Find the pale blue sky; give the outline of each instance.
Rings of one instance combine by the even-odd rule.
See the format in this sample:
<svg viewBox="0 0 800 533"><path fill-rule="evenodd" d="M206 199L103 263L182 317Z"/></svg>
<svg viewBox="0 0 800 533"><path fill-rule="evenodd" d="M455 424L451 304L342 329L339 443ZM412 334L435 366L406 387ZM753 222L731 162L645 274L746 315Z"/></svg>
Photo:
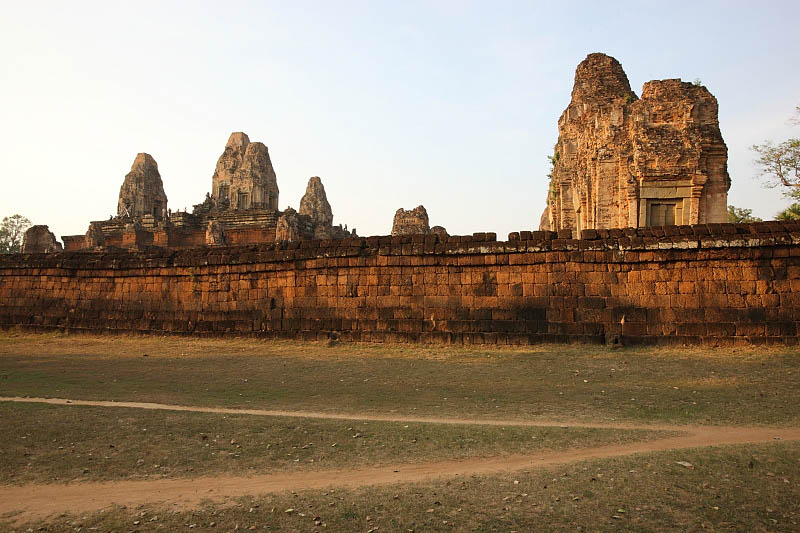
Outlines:
<svg viewBox="0 0 800 533"><path fill-rule="evenodd" d="M444 225L452 235L494 230L502 238L510 231L537 228L547 189L548 156L557 139L557 118L569 102L575 67L589 52L605 52L619 59L638 95L645 80L669 78L700 79L719 100L721 129L729 150L730 202L769 219L788 202L776 191L759 187L748 146L768 138L779 140L800 132L785 123L800 100L800 2L451 2L447 1L191 2L1 2L0 35L0 180L0 216L20 213L62 235L85 233L89 220L105 219L114 212L120 185L137 152L148 152L157 160L172 210L201 202L210 187L214 166L231 131L243 131L268 145L280 187L280 208L297 207L309 176L321 175L337 223L346 223L363 235L388 234L395 209L425 204L432 225Z"/></svg>

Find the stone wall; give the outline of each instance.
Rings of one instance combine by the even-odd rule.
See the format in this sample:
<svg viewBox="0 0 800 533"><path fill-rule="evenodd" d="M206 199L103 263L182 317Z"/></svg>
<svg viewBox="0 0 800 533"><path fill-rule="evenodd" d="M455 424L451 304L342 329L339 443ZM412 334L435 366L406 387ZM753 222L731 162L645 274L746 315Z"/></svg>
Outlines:
<svg viewBox="0 0 800 533"><path fill-rule="evenodd" d="M211 217L180 212L171 214L169 225L154 225L146 220L125 223L118 220L106 222L91 222L90 231L94 224L102 237L102 246L109 247L139 249L143 246L158 246L168 248L189 248L207 244L206 237L209 222L216 222L222 227L226 243L232 245L244 245L256 243L270 243L275 241L275 231L278 212L265 210L252 210L248 212L223 212ZM78 251L94 248L84 234L77 236L62 236L65 251Z"/></svg>
<svg viewBox="0 0 800 533"><path fill-rule="evenodd" d="M797 344L800 307L800 224L773 222L735 225L723 224L583 231L581 240L573 240L571 230L511 233L507 242L497 242L493 233L465 236L411 235L173 250L155 249L148 253L117 250L7 255L0 257L0 326L33 329L62 329L94 331L277 336L319 340L336 331L344 340L495 344L526 344L538 342L615 342L621 334L625 343L715 343L724 342Z"/></svg>

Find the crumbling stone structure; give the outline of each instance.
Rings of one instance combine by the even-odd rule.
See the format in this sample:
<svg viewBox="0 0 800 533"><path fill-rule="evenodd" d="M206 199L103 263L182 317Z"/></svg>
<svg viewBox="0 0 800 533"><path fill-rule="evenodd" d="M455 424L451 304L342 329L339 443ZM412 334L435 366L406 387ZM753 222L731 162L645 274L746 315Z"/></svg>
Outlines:
<svg viewBox="0 0 800 533"><path fill-rule="evenodd" d="M449 235L447 231L444 227L436 225L431 228L429 233L432 234L439 236L442 240L446 240L446 238L450 236Z"/></svg>
<svg viewBox="0 0 800 533"><path fill-rule="evenodd" d="M333 214L320 178L316 176L309 181L306 194L301 201L301 214L291 210L279 229L278 223L285 215L278 210L278 189L276 175L266 146L259 142L251 142L246 134L235 131L229 139L212 175L212 190L202 203L195 205L192 213L167 211L167 199L155 160L148 154L138 154L122 185L118 205L118 215L106 221L92 221L86 235L62 236L67 250L82 250L109 247L145 250L149 247L180 248L208 245L212 246L269 243L277 240L338 239L355 236L355 230L348 232L346 227L332 226Z"/></svg>
<svg viewBox="0 0 800 533"><path fill-rule="evenodd" d="M621 337L623 343L736 343L797 345L800 313L800 223L769 222L748 224L711 224L582 231L580 240L570 230L511 233L507 242L497 242L495 234L481 233L465 236L416 235L279 242L268 244L180 249L148 248L140 253L117 249L53 254L1 254L0 264L0 327L25 329L232 335L325 339L334 334L346 341L415 341L428 343L525 344L541 342L613 342Z"/></svg>
<svg viewBox="0 0 800 533"><path fill-rule="evenodd" d="M559 139L555 147L547 206L539 224L542 230L615 228L727 222L727 194L730 184L727 168L727 149L719 129L717 100L705 87L672 79L644 83L641 100L631 89L626 75L617 59L595 52L577 66L571 102L559 119Z"/></svg>
<svg viewBox="0 0 800 533"><path fill-rule="evenodd" d="M276 230L276 240L278 241L293 242L301 240L302 234L308 232L308 229L304 228L301 227L301 219L293 208L289 207L283 213L277 221ZM302 230L306 229L306 232Z"/></svg>
<svg viewBox="0 0 800 533"><path fill-rule="evenodd" d="M102 226L96 222L91 222L85 236L85 248L90 250L105 247L105 237L102 230Z"/></svg>
<svg viewBox="0 0 800 533"><path fill-rule="evenodd" d="M261 209L277 210L279 191L275 172L266 146L259 142L250 142L249 138L244 132L236 132L231 134L224 151L218 160L212 179L212 190L211 197L218 208L234 210Z"/></svg>
<svg viewBox="0 0 800 533"><path fill-rule="evenodd" d="M206 233L206 245L213 246L225 245L225 238L223 229L217 221L212 220L208 222Z"/></svg>
<svg viewBox="0 0 800 533"><path fill-rule="evenodd" d="M148 153L138 153L129 172L125 177L119 195L117 212L118 216L128 218L136 218L146 216L151 216L157 221L165 219L167 215L167 197L164 191L163 185L156 161Z"/></svg>
<svg viewBox="0 0 800 533"><path fill-rule="evenodd" d="M310 178L305 193L300 202L299 214L309 216L315 224L327 226L332 225L333 219L333 214L323 185L320 178L315 176Z"/></svg>
<svg viewBox="0 0 800 533"><path fill-rule="evenodd" d="M409 235L420 234L425 235L430 233L429 220L427 212L423 205L420 205L411 210L406 210L402 208L398 209L394 216L391 234L393 236Z"/></svg>
<svg viewBox="0 0 800 533"><path fill-rule="evenodd" d="M62 251L62 245L57 240L54 234L49 231L48 225L34 225L27 229L23 237L22 253L48 253Z"/></svg>
<svg viewBox="0 0 800 533"><path fill-rule="evenodd" d="M300 215L309 217L314 227L314 238L320 239L331 238L333 228L332 224L333 220L333 214L323 185L319 177L310 177L305 193L300 202L299 213Z"/></svg>

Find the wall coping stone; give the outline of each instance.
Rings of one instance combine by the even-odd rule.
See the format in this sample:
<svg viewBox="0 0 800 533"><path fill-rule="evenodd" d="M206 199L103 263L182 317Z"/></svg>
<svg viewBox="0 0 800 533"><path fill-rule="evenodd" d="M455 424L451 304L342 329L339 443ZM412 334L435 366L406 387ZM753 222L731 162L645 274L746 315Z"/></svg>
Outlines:
<svg viewBox="0 0 800 533"><path fill-rule="evenodd" d="M694 251L729 248L766 248L776 246L800 245L800 223L771 221L740 224L705 224L685 226L583 230L579 239L574 238L571 230L551 231L523 231L510 233L507 241L496 241L496 234L480 232L467 235L442 237L433 235L376 236L232 246L205 246L183 249L169 249L156 246L142 246L134 250L113 248L33 254L0 254L0 269L41 268L91 269L187 266L233 264L273 263L321 258L346 258L380 256L417 256L434 255L457 256L485 254L525 254L545 252L599 252Z"/></svg>

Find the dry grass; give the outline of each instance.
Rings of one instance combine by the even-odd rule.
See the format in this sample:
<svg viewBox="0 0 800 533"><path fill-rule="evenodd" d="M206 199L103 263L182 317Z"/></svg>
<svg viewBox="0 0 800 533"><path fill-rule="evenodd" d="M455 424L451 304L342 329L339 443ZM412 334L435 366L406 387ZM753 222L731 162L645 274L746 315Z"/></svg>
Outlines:
<svg viewBox="0 0 800 533"><path fill-rule="evenodd" d="M515 349L449 348L385 345L338 345L242 339L20 335L0 334L0 395L141 401L195 405L404 415L700 424L797 425L800 420L800 352L795 349L608 349L582 346L542 346ZM800 491L800 443L779 443L659 453L572 464L554 469L404 485L248 497L234 504L181 512L151 506L78 516L68 515L37 523L0 527L11 531L154 531L199 530L352 531L798 531ZM0 406L0 471L5 483L41 480L110 479L315 468L496 454L645 438L646 434L555 428L511 428L295 419L20 404ZM409 445L408 434L413 431L418 442ZM675 463L689 460L692 470Z"/></svg>
<svg viewBox="0 0 800 533"><path fill-rule="evenodd" d="M675 432L548 427L542 428L335 420L141 410L129 408L55 406L36 404L0 404L0 483L65 482L80 480L104 480L187 477L220 474L262 474L280 471L296 471L487 456L626 443L670 436Z"/></svg>
<svg viewBox="0 0 800 533"><path fill-rule="evenodd" d="M779 443L770 445L730 447L654 454L572 464L554 469L427 483L352 490L307 491L302 493L247 497L227 506L210 506L194 511L177 511L149 505L135 509L115 509L86 516L64 515L53 520L16 526L18 532L44 527L49 532L98 531L180 531L192 529L198 531L266 530L271 531L373 531L377 533L416 531L542 531L637 531L793 532L800 530L800 461L800 443ZM689 470L675 462L688 461L695 466Z"/></svg>
<svg viewBox="0 0 800 533"><path fill-rule="evenodd" d="M0 395L17 395L143 401L200 405L350 412L374 412L413 415L605 421L658 422L704 424L788 424L800 422L800 350L768 348L750 349L649 348L613 350L582 346L540 346L526 349L438 348L401 345L339 345L242 339L190 339L174 337L124 337L40 335L14 335L0 333Z"/></svg>

